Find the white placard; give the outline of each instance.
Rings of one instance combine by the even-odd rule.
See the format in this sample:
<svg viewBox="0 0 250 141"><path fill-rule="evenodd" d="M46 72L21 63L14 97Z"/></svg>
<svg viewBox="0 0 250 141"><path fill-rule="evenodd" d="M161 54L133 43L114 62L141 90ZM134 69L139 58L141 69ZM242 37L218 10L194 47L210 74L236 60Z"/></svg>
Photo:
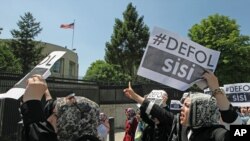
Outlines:
<svg viewBox="0 0 250 141"><path fill-rule="evenodd" d="M181 105L182 105L180 101L178 100L171 100L170 105L170 110L181 110Z"/></svg>
<svg viewBox="0 0 250 141"><path fill-rule="evenodd" d="M174 88L184 91L195 83L202 89L207 87L206 81L202 80L202 75L208 70L214 71L218 62L220 52L204 47L188 39L179 36L166 30L156 27L155 27L151 34L144 54L139 67L137 74L144 77L155 81Z"/></svg>
<svg viewBox="0 0 250 141"><path fill-rule="evenodd" d="M161 97L166 96L167 96L167 93L163 90L152 90L147 97L148 100L158 105L161 105L163 101L163 98Z"/></svg>
<svg viewBox="0 0 250 141"><path fill-rule="evenodd" d="M24 94L26 86L27 80L28 79L33 75L36 74L42 75L44 79L48 78L51 74L50 69L56 61L62 57L66 52L64 51L53 51L34 68L24 77L18 82L14 85L14 87L9 90L5 93L4 94L0 94L0 99L7 98L18 99Z"/></svg>
<svg viewBox="0 0 250 141"><path fill-rule="evenodd" d="M230 84L224 85L224 90L227 96L227 97L233 106L237 106L242 107L242 106L246 107L250 106L250 83L237 83L235 84Z"/></svg>

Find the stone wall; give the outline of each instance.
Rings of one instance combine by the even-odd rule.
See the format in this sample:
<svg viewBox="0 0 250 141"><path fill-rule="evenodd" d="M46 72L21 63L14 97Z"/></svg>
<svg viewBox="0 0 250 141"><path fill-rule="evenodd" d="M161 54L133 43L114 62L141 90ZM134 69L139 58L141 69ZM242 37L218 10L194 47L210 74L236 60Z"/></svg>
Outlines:
<svg viewBox="0 0 250 141"><path fill-rule="evenodd" d="M106 115L110 117L114 117L115 123L115 128L124 129L125 127L125 119L126 121L125 109L131 107L129 108L134 108L135 110L139 107L136 106L136 104L110 104L108 105L100 105L100 111L105 113Z"/></svg>

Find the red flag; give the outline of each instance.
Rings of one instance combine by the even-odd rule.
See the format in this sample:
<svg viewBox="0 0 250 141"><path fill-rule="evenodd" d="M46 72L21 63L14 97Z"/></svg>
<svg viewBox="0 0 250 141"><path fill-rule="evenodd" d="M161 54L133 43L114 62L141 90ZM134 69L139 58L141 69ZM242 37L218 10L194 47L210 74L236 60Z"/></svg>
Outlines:
<svg viewBox="0 0 250 141"><path fill-rule="evenodd" d="M60 28L67 29L73 29L74 27L74 23L70 23L72 24L61 24Z"/></svg>

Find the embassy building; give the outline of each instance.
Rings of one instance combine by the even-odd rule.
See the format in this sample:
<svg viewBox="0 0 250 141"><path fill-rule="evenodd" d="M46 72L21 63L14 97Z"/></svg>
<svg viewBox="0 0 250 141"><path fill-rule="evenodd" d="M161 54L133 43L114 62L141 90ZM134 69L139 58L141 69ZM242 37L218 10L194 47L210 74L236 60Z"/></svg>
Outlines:
<svg viewBox="0 0 250 141"><path fill-rule="evenodd" d="M78 56L76 52L75 53L75 49L71 50L66 47L63 47L56 45L48 43L42 42L41 44L44 48L42 52L43 55L46 56L50 53L54 51L66 51L66 52L63 57L58 60L53 66L51 69L51 77L69 78L72 79L78 79L78 71L79 67L78 60Z"/></svg>
<svg viewBox="0 0 250 141"><path fill-rule="evenodd" d="M68 49L66 46L64 47L57 45L49 43L43 42L39 42L41 43L36 46L43 47L44 47L41 53L42 53L42 55L46 57L49 54L54 51L65 51L66 53L55 63L51 69L51 77L67 78L72 79L78 79L78 71L79 67L78 60L78 56L74 49ZM10 39L0 39L0 42L6 43L10 42Z"/></svg>

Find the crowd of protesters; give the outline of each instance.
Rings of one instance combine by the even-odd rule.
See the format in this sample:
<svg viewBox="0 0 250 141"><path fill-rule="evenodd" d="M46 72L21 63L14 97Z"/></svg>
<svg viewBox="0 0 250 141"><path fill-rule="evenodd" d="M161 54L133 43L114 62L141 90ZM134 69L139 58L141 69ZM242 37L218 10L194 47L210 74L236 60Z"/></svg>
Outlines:
<svg viewBox="0 0 250 141"><path fill-rule="evenodd" d="M239 112L231 105L222 89L220 89L218 79L212 72L208 71L203 75L203 79L206 80L209 87L213 91L211 95L195 92L190 92L181 98L182 106L179 114L173 114L166 104L168 97L167 93L162 97L163 101L162 105L156 104L146 98L135 93L129 81L129 87L124 89L124 94L141 105L137 111L132 108L125 109L126 118L125 125L125 133L123 141L196 141L200 140L207 141L226 141L230 140L229 130L229 125L235 124L240 125L250 123L249 116L250 107L241 107ZM94 141L106 141L110 128L108 117L105 113L101 113L98 105L94 102L84 97L79 97L72 94L66 97L52 99L45 80L39 75L35 75L28 79L26 90L21 99L21 107L20 107L24 125L22 136L23 140L28 141L83 141L87 140ZM46 99L46 104L43 108L41 100L44 95Z"/></svg>
<svg viewBox="0 0 250 141"><path fill-rule="evenodd" d="M208 71L202 77L206 80L209 87L212 91L212 95L209 95L197 92L189 93L182 98L182 107L180 113L176 115L154 103L139 95L135 93L132 88L130 82L128 88L124 89L124 92L127 97L142 105L140 106L141 115L146 111L147 117L151 117L151 121L156 117L160 123L164 123L164 127L166 130L161 133L153 133L149 135L152 140L159 141L167 140L170 141L201 141L199 140L208 141L229 141L230 139L229 129L225 125L235 124L240 125L242 124L242 120L236 110L232 106L228 100L223 90L219 88L219 83L217 78L212 72ZM144 129L142 137L148 135L147 131ZM164 135L168 138L159 138ZM147 139L142 139L142 141L147 141Z"/></svg>

